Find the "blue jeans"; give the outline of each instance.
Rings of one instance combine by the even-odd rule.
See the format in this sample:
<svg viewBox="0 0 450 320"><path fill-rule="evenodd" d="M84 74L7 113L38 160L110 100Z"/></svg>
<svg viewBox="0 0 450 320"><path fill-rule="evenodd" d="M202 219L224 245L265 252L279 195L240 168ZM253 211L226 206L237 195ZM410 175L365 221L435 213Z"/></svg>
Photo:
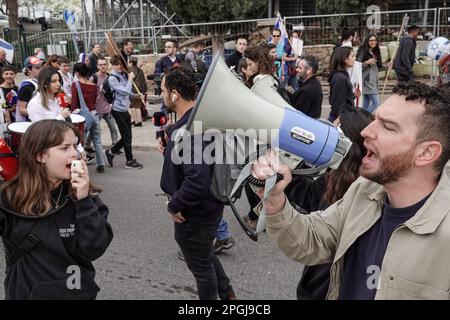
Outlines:
<svg viewBox="0 0 450 320"><path fill-rule="evenodd" d="M295 76L293 76L285 75L285 79L282 83L282 88L287 89L289 85L291 85L295 93L299 88L299 81L297 77Z"/></svg>
<svg viewBox="0 0 450 320"><path fill-rule="evenodd" d="M99 113L100 119L100 120L104 119L106 122L110 131L111 138L112 144L113 146L118 140L118 128L116 123L113 117L112 116L111 112L107 113Z"/></svg>
<svg viewBox="0 0 450 320"><path fill-rule="evenodd" d="M372 113L378 107L380 103L378 94L364 94L363 108L368 111Z"/></svg>
<svg viewBox="0 0 450 320"><path fill-rule="evenodd" d="M222 218L217 229L216 234L216 239L219 240L224 240L231 237L231 233L229 232L228 225L227 221L223 218Z"/></svg>
<svg viewBox="0 0 450 320"><path fill-rule="evenodd" d="M97 166L106 164L105 163L104 154L102 147L101 138L101 130L100 123L96 124L93 124L90 129L89 132L85 132L85 140L87 140L87 135L91 139L94 145L96 156L96 164Z"/></svg>

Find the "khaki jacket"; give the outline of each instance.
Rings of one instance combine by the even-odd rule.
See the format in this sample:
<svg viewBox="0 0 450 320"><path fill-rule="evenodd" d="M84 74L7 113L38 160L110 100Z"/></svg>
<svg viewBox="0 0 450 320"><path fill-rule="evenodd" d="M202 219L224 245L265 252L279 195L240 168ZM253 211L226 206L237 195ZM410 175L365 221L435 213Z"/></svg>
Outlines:
<svg viewBox="0 0 450 320"><path fill-rule="evenodd" d="M444 169L437 187L421 209L409 220L395 229L388 244L382 264L378 287L375 299L450 299L450 160ZM280 213L267 217L266 229L269 237L275 241L283 252L292 259L308 265L314 265L332 262L330 283L327 299L337 299L343 271L344 255L357 238L371 228L381 216L386 194L382 186L361 177L350 188L342 199L331 206L327 210L306 215L301 215L292 208L288 201Z"/></svg>

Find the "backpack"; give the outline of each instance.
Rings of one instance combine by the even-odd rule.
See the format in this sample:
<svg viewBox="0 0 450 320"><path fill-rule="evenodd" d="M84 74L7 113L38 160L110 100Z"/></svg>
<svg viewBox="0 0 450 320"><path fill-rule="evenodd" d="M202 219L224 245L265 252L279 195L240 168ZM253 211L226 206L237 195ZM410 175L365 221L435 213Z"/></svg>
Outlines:
<svg viewBox="0 0 450 320"><path fill-rule="evenodd" d="M223 133L215 137L216 147L221 145L223 150L215 150L215 156L216 162L214 165L211 178L210 192L216 199L224 204L229 206L245 233L254 241L258 241L258 235L253 229L249 228L234 204L241 196L245 185L251 181L252 177L249 176L251 172L251 162L257 158L260 153L267 149L267 145L256 145L252 138L239 136L232 133ZM257 180L253 177L252 184L257 184Z"/></svg>
<svg viewBox="0 0 450 320"><path fill-rule="evenodd" d="M273 77L275 80L275 87L278 94L290 105L291 105L290 96L290 94L288 90L282 87L282 86L278 78L274 76Z"/></svg>
<svg viewBox="0 0 450 320"><path fill-rule="evenodd" d="M111 88L109 82L109 78L111 77L115 77L119 82L120 80L120 78L118 76L114 75L109 75L105 80L102 85L101 90L101 94L107 103L113 103L115 96L115 92L113 92Z"/></svg>
<svg viewBox="0 0 450 320"><path fill-rule="evenodd" d="M196 55L195 56L195 60L197 67L195 71L191 65L191 61L185 59L180 63L180 67L183 67L191 70L194 71L195 80L196 82L197 88L201 87L208 71L208 68L206 64Z"/></svg>

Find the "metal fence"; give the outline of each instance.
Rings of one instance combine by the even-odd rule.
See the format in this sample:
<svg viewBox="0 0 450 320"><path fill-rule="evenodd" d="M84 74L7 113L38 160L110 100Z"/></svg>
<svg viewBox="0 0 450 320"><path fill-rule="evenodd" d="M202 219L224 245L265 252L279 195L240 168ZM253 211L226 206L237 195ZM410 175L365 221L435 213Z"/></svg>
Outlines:
<svg viewBox="0 0 450 320"><path fill-rule="evenodd" d="M343 14L304 16L286 17L285 22L288 31L295 26L303 25L305 30L303 34L304 45L331 44L336 44L343 28L356 28L361 38L363 38L370 33L376 33L381 40L386 42L396 40L405 13L410 17L409 24L415 24L421 27L425 39L440 35L447 35L449 25L448 16L450 8L436 8L432 9L397 11L389 11L379 12L380 24L378 28L372 29L368 27L368 22L373 13ZM185 24L153 26L144 26L111 30L79 31L81 52L83 49L81 44L105 43L104 32L111 32L115 40L119 43L125 38L129 38L137 44L137 49L143 53L159 53L163 51L163 41L167 38L176 39L180 42L197 36L214 34L219 35L223 41L234 39L238 36L254 37L255 35L262 38L267 35L261 33L262 26L272 26L275 19L261 19L257 20L248 20L190 24ZM32 48L40 46L44 48L48 45L64 46L67 57L73 61L77 61L76 51L72 39L72 34L67 31L61 32L49 31L40 33L36 36L26 33L22 39L25 43L21 55L31 54Z"/></svg>

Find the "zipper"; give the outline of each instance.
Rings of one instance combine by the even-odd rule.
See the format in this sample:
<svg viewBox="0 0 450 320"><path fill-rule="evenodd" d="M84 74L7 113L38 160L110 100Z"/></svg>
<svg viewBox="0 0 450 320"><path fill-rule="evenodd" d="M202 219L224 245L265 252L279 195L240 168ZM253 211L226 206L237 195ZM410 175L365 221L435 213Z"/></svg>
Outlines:
<svg viewBox="0 0 450 320"><path fill-rule="evenodd" d="M51 210L46 214L42 216L27 216L16 212L3 206L0 207L3 210L15 216L22 218L37 219L47 217L55 213L60 210L61 210L66 206L69 201L69 196L66 196L65 200L61 206L58 209L54 208Z"/></svg>

